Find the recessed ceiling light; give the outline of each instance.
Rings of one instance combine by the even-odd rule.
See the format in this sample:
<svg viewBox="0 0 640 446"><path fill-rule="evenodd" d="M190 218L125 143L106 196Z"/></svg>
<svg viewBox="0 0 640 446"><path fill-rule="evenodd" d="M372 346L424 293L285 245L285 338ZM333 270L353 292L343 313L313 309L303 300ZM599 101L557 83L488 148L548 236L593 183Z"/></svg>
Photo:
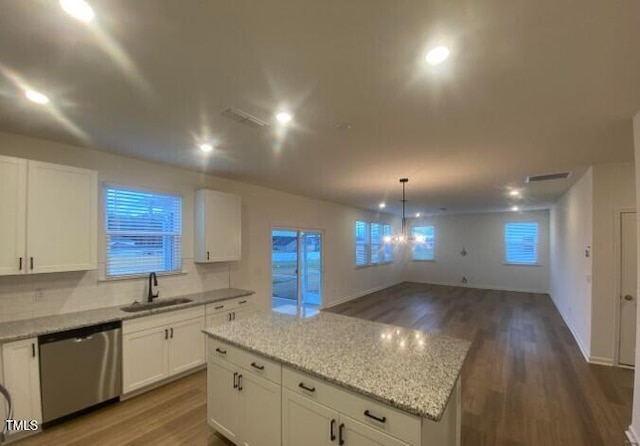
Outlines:
<svg viewBox="0 0 640 446"><path fill-rule="evenodd" d="M382 202L379 204L379 208L382 209L384 209L386 207L386 203Z"/></svg>
<svg viewBox="0 0 640 446"><path fill-rule="evenodd" d="M212 145L208 144L201 144L199 147L202 152L208 153L212 151L213 149Z"/></svg>
<svg viewBox="0 0 640 446"><path fill-rule="evenodd" d="M43 105L49 103L49 98L45 95L36 91L32 90L25 90L25 96L31 101L35 103Z"/></svg>
<svg viewBox="0 0 640 446"><path fill-rule="evenodd" d="M280 123L285 124L289 123L293 118L293 117L290 113L286 112L280 112L276 114L276 118Z"/></svg>
<svg viewBox="0 0 640 446"><path fill-rule="evenodd" d="M519 207L518 206L514 206L510 209L515 212L519 211Z"/></svg>
<svg viewBox="0 0 640 446"><path fill-rule="evenodd" d="M421 216L421 213L419 212L415 214L415 217L418 218Z"/></svg>
<svg viewBox="0 0 640 446"><path fill-rule="evenodd" d="M93 20L95 16L95 14L92 8L86 1L82 0L60 0L60 5L65 12L74 17L80 20L85 22L89 22Z"/></svg>
<svg viewBox="0 0 640 446"><path fill-rule="evenodd" d="M514 190L510 190L509 195L513 197L519 197L521 196L521 192L517 190L513 189Z"/></svg>
<svg viewBox="0 0 640 446"><path fill-rule="evenodd" d="M451 51L447 47L443 46L438 46L428 51L426 58L426 62L432 65L437 65L445 61L449 56Z"/></svg>

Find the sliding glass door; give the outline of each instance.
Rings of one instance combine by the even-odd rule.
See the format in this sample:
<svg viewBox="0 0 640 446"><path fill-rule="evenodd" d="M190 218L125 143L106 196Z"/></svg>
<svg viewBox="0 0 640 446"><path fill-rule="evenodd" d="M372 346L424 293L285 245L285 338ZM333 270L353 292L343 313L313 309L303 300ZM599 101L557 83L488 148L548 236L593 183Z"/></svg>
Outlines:
<svg viewBox="0 0 640 446"><path fill-rule="evenodd" d="M317 313L322 303L322 234L318 231L283 229L273 229L272 234L272 306L274 310L285 313L311 315Z"/></svg>

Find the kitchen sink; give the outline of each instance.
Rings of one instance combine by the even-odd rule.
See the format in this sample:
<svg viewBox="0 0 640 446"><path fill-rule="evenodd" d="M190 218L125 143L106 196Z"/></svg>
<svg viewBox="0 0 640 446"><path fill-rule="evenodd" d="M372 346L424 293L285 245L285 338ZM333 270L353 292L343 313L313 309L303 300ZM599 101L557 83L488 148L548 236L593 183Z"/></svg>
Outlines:
<svg viewBox="0 0 640 446"><path fill-rule="evenodd" d="M136 312L149 310L171 306L192 302L192 299L184 298L175 298L173 299L167 299L150 302L141 303L137 301L127 306L119 308L123 311L128 312Z"/></svg>

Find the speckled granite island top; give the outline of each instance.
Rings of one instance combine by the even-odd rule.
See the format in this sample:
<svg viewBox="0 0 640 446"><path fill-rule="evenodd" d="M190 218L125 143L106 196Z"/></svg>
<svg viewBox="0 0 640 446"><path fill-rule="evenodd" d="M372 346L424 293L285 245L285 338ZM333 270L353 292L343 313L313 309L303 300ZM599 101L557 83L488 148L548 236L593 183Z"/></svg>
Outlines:
<svg viewBox="0 0 640 446"><path fill-rule="evenodd" d="M307 319L276 313L262 312L236 322L207 328L204 332L217 339L277 361L412 414L436 421L441 419L469 349L470 342L440 335L431 335L417 331L324 312Z"/></svg>
<svg viewBox="0 0 640 446"><path fill-rule="evenodd" d="M57 332L94 325L113 321L137 318L159 313L173 311L225 300L252 295L254 291L232 288L221 289L181 296L192 300L191 302L132 313L125 312L120 309L127 304L110 307L43 317L0 323L0 343L24 339Z"/></svg>

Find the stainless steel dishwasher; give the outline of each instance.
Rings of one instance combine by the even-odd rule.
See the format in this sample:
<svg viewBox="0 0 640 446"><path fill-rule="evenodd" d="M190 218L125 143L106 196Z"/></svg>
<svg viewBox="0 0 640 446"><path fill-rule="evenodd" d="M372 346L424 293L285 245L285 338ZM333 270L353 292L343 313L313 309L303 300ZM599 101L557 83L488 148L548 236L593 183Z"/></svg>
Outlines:
<svg viewBox="0 0 640 446"><path fill-rule="evenodd" d="M40 368L43 423L45 428L55 422L61 421L78 413L118 400L121 392L121 322L118 321L46 335L39 336Z"/></svg>

